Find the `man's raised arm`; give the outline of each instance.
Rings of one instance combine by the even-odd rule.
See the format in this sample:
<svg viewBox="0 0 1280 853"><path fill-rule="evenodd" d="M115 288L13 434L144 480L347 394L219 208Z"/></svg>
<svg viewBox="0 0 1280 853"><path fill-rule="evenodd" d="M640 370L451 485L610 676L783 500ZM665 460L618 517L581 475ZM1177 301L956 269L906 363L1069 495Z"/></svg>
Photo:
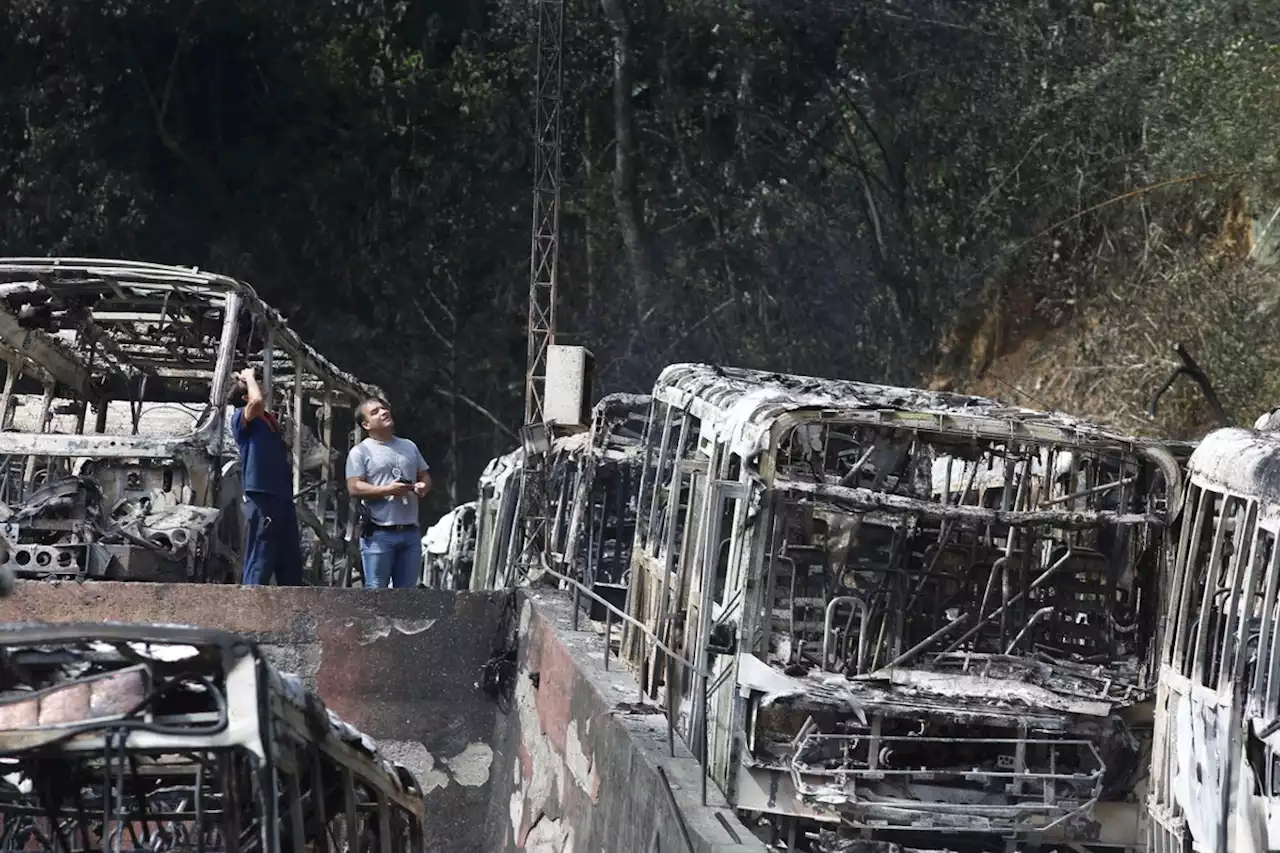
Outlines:
<svg viewBox="0 0 1280 853"><path fill-rule="evenodd" d="M266 409L264 395L252 368L247 368L236 375L246 387L246 402L242 418L246 424L263 415Z"/></svg>

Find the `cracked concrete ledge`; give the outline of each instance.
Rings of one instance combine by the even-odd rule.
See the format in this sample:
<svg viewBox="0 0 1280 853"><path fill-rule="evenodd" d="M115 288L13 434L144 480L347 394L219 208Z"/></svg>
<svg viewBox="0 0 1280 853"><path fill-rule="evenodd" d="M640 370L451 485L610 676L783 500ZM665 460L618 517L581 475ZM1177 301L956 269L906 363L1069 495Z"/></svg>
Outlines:
<svg viewBox="0 0 1280 853"><path fill-rule="evenodd" d="M602 850L611 853L649 853L653 849L699 853L764 853L767 848L742 824L714 784L708 782L708 806L700 804L701 767L677 736L675 757L668 751L666 721L661 714L639 715L628 713L619 706L637 701L638 684L616 659L605 672L603 640L584 618L577 633L572 630L572 600L556 591L521 591L518 665L512 707L497 726L487 850L533 853L583 853ZM665 772L678 813L673 814L659 767ZM686 847L678 821L686 825L694 849Z"/></svg>

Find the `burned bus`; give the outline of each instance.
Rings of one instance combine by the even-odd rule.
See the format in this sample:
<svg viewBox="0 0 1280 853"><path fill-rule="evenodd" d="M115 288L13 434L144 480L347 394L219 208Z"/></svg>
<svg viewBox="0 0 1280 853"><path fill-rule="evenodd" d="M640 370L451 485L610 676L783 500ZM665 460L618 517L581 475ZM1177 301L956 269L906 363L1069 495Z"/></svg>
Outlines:
<svg viewBox="0 0 1280 853"><path fill-rule="evenodd" d="M675 667L644 633L626 627L620 652L651 698L662 694L688 744L705 744L708 772L738 811L786 849L817 851L1137 850L1144 844L1143 778L1151 745L1158 579L1165 561L1168 523L1181 498L1178 459L1161 445L1114 434L1066 416L1009 407L990 399L692 364L668 366L654 386L645 444L628 605L631 617L697 667Z"/></svg>
<svg viewBox="0 0 1280 853"><path fill-rule="evenodd" d="M1275 548L1280 526L1280 436L1263 417L1255 429L1225 428L1208 434L1190 457L1175 560L1164 587L1154 753L1151 765L1149 850L1155 853L1258 853L1280 849L1280 610L1280 549Z"/></svg>
<svg viewBox="0 0 1280 853"><path fill-rule="evenodd" d="M0 562L21 577L214 582L238 581L243 551L240 471L236 446L230 432L228 398L233 372L250 364L258 370L291 449L295 496L309 582L350 584L359 564L351 533L352 515L338 466L359 434L351 412L365 396L382 396L380 390L342 371L316 352L243 282L190 268L117 260L0 258L0 356L6 369L0 399Z"/></svg>
<svg viewBox="0 0 1280 853"><path fill-rule="evenodd" d="M640 449L650 402L648 395L614 394L602 398L592 410L590 425L551 438L541 481L547 524L544 551L550 565L621 604L634 532L636 498L640 480ZM520 502L527 497L524 449L518 449L491 461L480 479L476 515L475 567L471 576L471 588L477 590L517 586L523 543Z"/></svg>
<svg viewBox="0 0 1280 853"><path fill-rule="evenodd" d="M146 851L150 853L311 853L330 850L424 853L423 792L411 772L385 758L374 741L341 720L295 678L274 668L256 644L229 632L176 626L30 623L0 626L0 827L5 849L47 853Z"/></svg>

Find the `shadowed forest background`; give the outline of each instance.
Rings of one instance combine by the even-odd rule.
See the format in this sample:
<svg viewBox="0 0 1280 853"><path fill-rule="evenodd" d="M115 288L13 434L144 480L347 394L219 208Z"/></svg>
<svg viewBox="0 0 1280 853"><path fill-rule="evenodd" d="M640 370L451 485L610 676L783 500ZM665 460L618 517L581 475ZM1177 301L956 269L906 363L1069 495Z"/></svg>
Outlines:
<svg viewBox="0 0 1280 853"><path fill-rule="evenodd" d="M587 345L597 356L597 392L648 389L662 365L683 359L988 393L1025 406L1072 410L1130 431L1194 437L1212 425L1202 397L1182 379L1151 421L1144 412L1182 340L1210 374L1231 417L1246 423L1280 400L1277 255L1280 205L1280 0L1107 2L1052 0L842 0L759 3L724 0L569 0L567 8L561 284L558 342ZM418 441L437 471L436 508L470 496L483 463L511 446L523 409L532 163L533 3L213 0L8 0L0 20L0 254L100 255L198 266L246 279L325 355L388 390L403 433Z"/></svg>

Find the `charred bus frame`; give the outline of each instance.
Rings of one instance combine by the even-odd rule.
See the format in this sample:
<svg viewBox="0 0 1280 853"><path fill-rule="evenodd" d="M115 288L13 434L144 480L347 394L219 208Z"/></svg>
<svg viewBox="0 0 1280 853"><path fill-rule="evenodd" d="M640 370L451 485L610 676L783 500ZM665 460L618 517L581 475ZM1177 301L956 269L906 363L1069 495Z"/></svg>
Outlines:
<svg viewBox="0 0 1280 853"><path fill-rule="evenodd" d="M621 602L634 530L637 492L640 480L640 449L650 402L648 395L614 394L604 397L593 407L590 427L558 436L551 441L547 481L547 561L552 567ZM523 546L520 523L524 450L515 450L490 462L479 483L475 567L472 573L472 590L518 586L518 564Z"/></svg>
<svg viewBox="0 0 1280 853"><path fill-rule="evenodd" d="M66 853L133 850L154 853L357 853L422 853L424 805L419 785L408 770L383 758L374 742L339 719L293 677L276 671L253 643L228 632L173 626L105 624L11 625L0 628L0 827L6 849Z"/></svg>
<svg viewBox="0 0 1280 853"><path fill-rule="evenodd" d="M380 390L340 370L310 347L243 282L197 269L118 260L0 258L0 358L7 367L0 403L0 560L21 576L191 581L236 581L240 566L242 513L237 451L229 432L227 398L236 368L255 365L291 444L295 495L311 582L349 584L359 561L351 533L353 515L341 484L341 455L361 437L350 412L366 396L382 396Z"/></svg>
<svg viewBox="0 0 1280 853"><path fill-rule="evenodd" d="M1069 418L1014 408L983 398L698 365L672 365L653 389L628 605L630 615L700 669L676 676L652 641L626 626L621 653L653 698L664 688L688 743L708 743L708 772L740 811L763 816L797 850L809 833L822 850L940 849L995 850L1055 843L1135 850L1142 845L1141 773L1150 744L1157 578L1164 562L1168 515L1178 506L1182 477L1174 455L1157 444L1119 436Z"/></svg>
<svg viewBox="0 0 1280 853"><path fill-rule="evenodd" d="M1208 434L1190 457L1176 556L1162 589L1161 654L1149 804L1151 853L1242 853L1280 849L1280 603L1280 549L1275 547L1280 527L1280 433L1227 427Z"/></svg>

